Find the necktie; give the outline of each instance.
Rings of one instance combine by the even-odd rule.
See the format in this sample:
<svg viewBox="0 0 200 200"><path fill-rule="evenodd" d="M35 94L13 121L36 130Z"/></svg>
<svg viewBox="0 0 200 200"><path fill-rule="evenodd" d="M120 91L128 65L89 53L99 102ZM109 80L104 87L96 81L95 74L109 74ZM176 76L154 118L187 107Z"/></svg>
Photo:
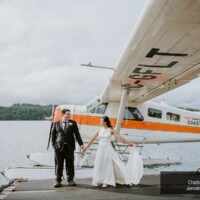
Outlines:
<svg viewBox="0 0 200 200"><path fill-rule="evenodd" d="M64 132L66 133L68 125L68 122L64 122Z"/></svg>

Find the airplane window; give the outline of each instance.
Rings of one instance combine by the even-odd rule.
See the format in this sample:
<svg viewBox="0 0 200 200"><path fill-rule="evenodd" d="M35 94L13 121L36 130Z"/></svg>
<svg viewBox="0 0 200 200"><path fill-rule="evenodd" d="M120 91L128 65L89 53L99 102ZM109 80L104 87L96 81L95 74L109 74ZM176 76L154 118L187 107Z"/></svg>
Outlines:
<svg viewBox="0 0 200 200"><path fill-rule="evenodd" d="M104 104L101 104L91 109L87 109L89 110L86 112L93 113L104 114L106 110L108 104L106 103L102 103Z"/></svg>
<svg viewBox="0 0 200 200"><path fill-rule="evenodd" d="M95 97L95 99L93 99L86 104L87 109L89 110L95 107L100 103L101 99L99 97Z"/></svg>
<svg viewBox="0 0 200 200"><path fill-rule="evenodd" d="M154 108L149 108L148 111L148 116L156 118L162 118L162 111Z"/></svg>
<svg viewBox="0 0 200 200"><path fill-rule="evenodd" d="M94 113L104 114L106 110L108 104L107 103L103 103L103 104L98 105L96 109L96 112Z"/></svg>
<svg viewBox="0 0 200 200"><path fill-rule="evenodd" d="M143 117L137 108L131 107L126 107L124 117L125 120L131 120L142 121L145 119Z"/></svg>
<svg viewBox="0 0 200 200"><path fill-rule="evenodd" d="M166 117L168 120L176 121L180 121L180 115L178 114L173 113L169 112L167 112Z"/></svg>
<svg viewBox="0 0 200 200"><path fill-rule="evenodd" d="M88 112L92 113L95 113L96 107L95 107Z"/></svg>

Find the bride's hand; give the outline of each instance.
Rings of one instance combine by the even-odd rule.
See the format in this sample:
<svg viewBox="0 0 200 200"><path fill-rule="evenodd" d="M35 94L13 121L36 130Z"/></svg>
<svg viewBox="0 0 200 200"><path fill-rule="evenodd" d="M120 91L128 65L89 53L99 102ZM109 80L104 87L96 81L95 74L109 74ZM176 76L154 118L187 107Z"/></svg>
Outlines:
<svg viewBox="0 0 200 200"><path fill-rule="evenodd" d="M129 146L133 147L137 145L133 143L129 143L128 146Z"/></svg>

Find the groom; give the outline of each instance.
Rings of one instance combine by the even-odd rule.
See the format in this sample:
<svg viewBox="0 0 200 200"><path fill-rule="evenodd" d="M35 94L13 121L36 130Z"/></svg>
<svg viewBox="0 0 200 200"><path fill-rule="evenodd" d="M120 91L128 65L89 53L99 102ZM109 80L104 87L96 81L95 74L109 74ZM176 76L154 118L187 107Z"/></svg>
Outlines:
<svg viewBox="0 0 200 200"><path fill-rule="evenodd" d="M73 179L74 179L74 159L75 141L75 137L82 149L83 150L85 149L84 148L82 140L76 122L72 120L70 120L70 110L68 109L63 109L62 112L62 120L59 121L55 123L52 129L52 145L55 151L55 168L56 182L54 186L55 187L61 187L61 183L63 175L63 170L64 162L65 160L67 179L69 187L70 186L76 186L76 184Z"/></svg>

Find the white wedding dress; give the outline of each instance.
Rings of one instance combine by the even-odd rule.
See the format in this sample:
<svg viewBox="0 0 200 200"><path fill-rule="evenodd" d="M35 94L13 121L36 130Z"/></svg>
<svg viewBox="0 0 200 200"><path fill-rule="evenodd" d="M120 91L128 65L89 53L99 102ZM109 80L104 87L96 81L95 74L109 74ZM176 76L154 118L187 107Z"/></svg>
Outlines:
<svg viewBox="0 0 200 200"><path fill-rule="evenodd" d="M135 148L132 148L130 154L127 165L125 166L123 162L122 162L117 154L114 150L111 143L112 134L111 133L111 128L107 128L101 127L98 134L99 140L98 150L97 151L94 163L93 176L92 185L104 184L109 185L116 186L116 183L123 184L138 184L143 174L143 164L141 156L139 154Z"/></svg>

